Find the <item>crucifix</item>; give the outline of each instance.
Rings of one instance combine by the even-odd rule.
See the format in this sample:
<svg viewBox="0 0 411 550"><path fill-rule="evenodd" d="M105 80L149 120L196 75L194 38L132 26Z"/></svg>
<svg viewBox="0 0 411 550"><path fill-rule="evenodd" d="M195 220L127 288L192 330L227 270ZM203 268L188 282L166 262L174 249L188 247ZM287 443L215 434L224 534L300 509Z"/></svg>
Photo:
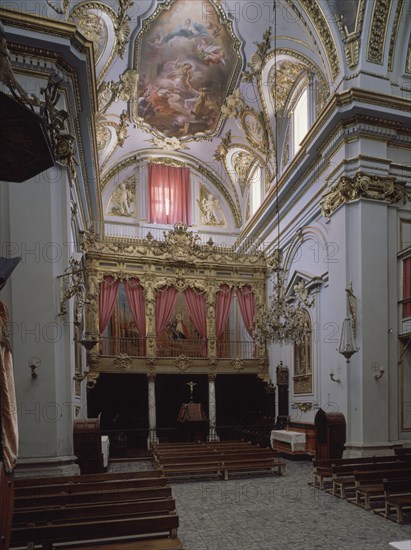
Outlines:
<svg viewBox="0 0 411 550"><path fill-rule="evenodd" d="M193 402L193 388L198 384L191 381L185 384L190 387L190 402Z"/></svg>

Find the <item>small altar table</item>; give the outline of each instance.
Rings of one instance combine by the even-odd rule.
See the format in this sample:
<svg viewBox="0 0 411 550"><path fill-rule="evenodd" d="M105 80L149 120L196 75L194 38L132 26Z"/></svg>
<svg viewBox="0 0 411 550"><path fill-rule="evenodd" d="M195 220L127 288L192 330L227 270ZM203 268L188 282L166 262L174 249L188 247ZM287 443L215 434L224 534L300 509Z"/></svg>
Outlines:
<svg viewBox="0 0 411 550"><path fill-rule="evenodd" d="M285 430L272 430L270 438L271 447L276 450L291 450L291 452L305 452L305 447L306 437L305 433L289 431Z"/></svg>

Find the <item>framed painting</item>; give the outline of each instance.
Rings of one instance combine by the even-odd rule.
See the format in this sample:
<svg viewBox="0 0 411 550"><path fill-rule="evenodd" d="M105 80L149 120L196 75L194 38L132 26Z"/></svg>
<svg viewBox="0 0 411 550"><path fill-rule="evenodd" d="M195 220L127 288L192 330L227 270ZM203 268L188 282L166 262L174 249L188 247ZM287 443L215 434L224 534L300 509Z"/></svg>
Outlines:
<svg viewBox="0 0 411 550"><path fill-rule="evenodd" d="M148 129L153 129L166 136L180 139L203 138L216 135L222 121L220 111L227 95L232 92L241 68L240 43L233 33L231 24L226 18L223 10L210 0L195 2L188 0L172 0L160 5L152 16L145 21L135 43L135 57L134 68L139 72L138 101L133 103L133 120L145 123Z"/></svg>

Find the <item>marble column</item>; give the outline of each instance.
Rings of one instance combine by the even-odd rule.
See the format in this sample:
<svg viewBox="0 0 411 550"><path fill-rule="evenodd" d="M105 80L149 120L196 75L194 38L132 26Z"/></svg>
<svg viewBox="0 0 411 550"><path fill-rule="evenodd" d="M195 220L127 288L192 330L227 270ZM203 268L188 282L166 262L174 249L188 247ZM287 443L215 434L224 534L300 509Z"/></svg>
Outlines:
<svg viewBox="0 0 411 550"><path fill-rule="evenodd" d="M215 383L216 375L211 373L208 377L209 381L209 432L207 440L212 442L215 441L219 441L219 437L216 431L216 406L215 387Z"/></svg>
<svg viewBox="0 0 411 550"><path fill-rule="evenodd" d="M156 374L148 374L148 405L149 427L149 432L147 440L147 446L150 450L152 443L158 443L158 438L156 432L156 407L155 388L155 384Z"/></svg>

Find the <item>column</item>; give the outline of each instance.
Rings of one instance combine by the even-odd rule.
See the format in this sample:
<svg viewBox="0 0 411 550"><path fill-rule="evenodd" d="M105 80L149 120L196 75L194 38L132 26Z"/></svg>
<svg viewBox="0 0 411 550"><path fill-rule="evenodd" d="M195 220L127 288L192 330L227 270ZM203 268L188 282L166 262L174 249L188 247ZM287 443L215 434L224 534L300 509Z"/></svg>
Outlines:
<svg viewBox="0 0 411 550"><path fill-rule="evenodd" d="M215 385L215 381L217 375L213 374L208 375L209 385L209 432L207 440L212 442L220 440L218 435L216 431L216 408Z"/></svg>
<svg viewBox="0 0 411 550"><path fill-rule="evenodd" d="M158 443L158 438L156 432L156 407L155 388L155 384L156 374L151 373L147 375L148 381L148 406L149 428L149 434L147 440L147 446L150 450L152 443Z"/></svg>

